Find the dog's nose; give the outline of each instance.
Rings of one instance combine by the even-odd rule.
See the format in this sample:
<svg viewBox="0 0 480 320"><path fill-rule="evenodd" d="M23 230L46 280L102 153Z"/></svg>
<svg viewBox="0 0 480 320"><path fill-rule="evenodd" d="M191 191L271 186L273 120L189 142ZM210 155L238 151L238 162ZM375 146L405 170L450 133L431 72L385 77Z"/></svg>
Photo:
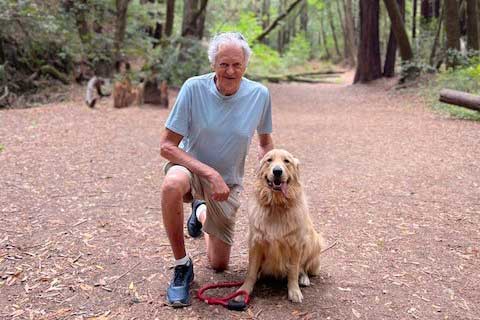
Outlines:
<svg viewBox="0 0 480 320"><path fill-rule="evenodd" d="M277 166L273 168L273 173L274 177L281 177L283 172L282 168L278 166Z"/></svg>

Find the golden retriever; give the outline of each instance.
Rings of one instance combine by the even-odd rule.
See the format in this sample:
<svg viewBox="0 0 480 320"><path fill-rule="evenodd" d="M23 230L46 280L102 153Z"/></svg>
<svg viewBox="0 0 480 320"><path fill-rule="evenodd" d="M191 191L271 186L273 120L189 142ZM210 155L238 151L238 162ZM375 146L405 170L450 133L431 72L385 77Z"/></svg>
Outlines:
<svg viewBox="0 0 480 320"><path fill-rule="evenodd" d="M255 198L249 212L249 263L246 279L240 290L244 290L250 294L259 276L264 275L288 279L288 299L299 304L304 299L299 286L310 286L309 275L318 275L320 270L320 253L325 246L322 236L316 232L310 217L302 185L299 179L299 161L288 152L280 149L274 149L267 153L260 162L260 167L257 175L255 189Z"/></svg>

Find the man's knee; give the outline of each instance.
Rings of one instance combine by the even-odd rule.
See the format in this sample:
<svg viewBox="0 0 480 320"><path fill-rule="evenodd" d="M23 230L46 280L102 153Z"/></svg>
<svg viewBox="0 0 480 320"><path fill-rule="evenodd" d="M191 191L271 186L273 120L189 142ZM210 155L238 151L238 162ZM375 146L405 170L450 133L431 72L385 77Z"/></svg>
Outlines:
<svg viewBox="0 0 480 320"><path fill-rule="evenodd" d="M210 265L214 270L218 272L226 270L228 268L231 248L232 247L215 237L209 235L208 252L208 257Z"/></svg>
<svg viewBox="0 0 480 320"><path fill-rule="evenodd" d="M169 199L181 200L184 195L189 191L189 181L187 176L183 176L179 174L174 174L170 175L167 175L164 180L162 184L161 191L162 197Z"/></svg>

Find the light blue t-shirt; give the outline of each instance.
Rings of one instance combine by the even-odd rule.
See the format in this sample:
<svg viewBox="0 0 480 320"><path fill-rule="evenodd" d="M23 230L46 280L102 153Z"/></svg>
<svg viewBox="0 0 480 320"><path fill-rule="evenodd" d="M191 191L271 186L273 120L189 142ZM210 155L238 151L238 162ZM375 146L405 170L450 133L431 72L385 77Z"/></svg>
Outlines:
<svg viewBox="0 0 480 320"><path fill-rule="evenodd" d="M239 90L233 96L224 96L219 93L214 82L214 73L189 78L181 88L172 111L167 119L165 127L183 136L180 147L196 159L218 171L227 185L242 185L245 161L252 138L256 129L259 134L272 133L272 116L270 95L268 89L261 84L242 77Z"/></svg>

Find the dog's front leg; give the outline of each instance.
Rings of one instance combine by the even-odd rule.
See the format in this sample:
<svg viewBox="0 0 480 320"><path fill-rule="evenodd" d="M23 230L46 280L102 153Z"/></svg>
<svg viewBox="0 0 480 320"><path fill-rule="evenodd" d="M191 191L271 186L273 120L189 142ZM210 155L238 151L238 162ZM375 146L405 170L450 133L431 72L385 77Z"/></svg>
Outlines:
<svg viewBox="0 0 480 320"><path fill-rule="evenodd" d="M303 299L303 296L300 289L298 281L299 277L300 266L301 254L301 250L294 250L290 250L292 254L290 262L291 263L288 270L288 298L293 302L297 303L301 303Z"/></svg>
<svg viewBox="0 0 480 320"><path fill-rule="evenodd" d="M249 251L249 259L247 275L245 280L243 284L239 290L244 290L250 295L253 289L258 277L258 273L261 266L261 263L263 258L261 253L262 251L258 245L254 245Z"/></svg>

